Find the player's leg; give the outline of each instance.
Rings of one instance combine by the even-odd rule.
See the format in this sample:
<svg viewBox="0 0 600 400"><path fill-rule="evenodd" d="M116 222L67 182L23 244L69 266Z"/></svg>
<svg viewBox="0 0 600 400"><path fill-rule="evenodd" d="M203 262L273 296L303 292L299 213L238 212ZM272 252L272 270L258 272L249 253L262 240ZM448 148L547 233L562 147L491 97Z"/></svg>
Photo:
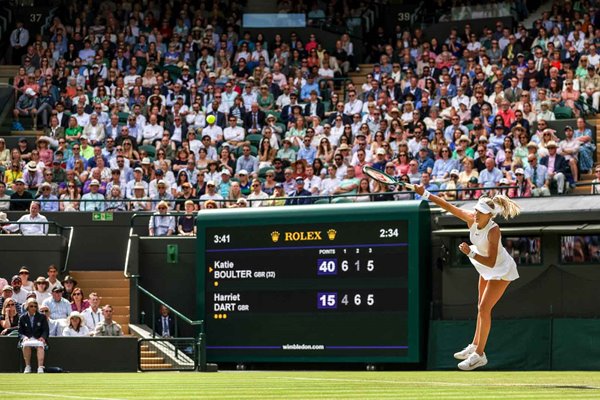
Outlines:
<svg viewBox="0 0 600 400"><path fill-rule="evenodd" d="M479 305L478 320L480 320L478 336L476 340L477 346L476 352L480 355L483 355L491 327L491 316L493 308L503 295L510 282L511 281L497 280L492 280L487 282L486 287Z"/></svg>
<svg viewBox="0 0 600 400"><path fill-rule="evenodd" d="M479 324L480 326L479 311L476 323L476 328L473 340L469 345L462 350L454 354L454 358L460 360L464 360L468 358L475 350L477 346L478 342L477 342L479 335ZM487 283L480 275L478 285L478 310L480 305Z"/></svg>

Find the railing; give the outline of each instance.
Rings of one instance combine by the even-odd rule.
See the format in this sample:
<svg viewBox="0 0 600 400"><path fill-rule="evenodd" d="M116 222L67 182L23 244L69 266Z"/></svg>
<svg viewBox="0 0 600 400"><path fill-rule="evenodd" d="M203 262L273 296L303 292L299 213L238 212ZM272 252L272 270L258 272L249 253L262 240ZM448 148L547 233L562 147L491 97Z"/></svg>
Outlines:
<svg viewBox="0 0 600 400"><path fill-rule="evenodd" d="M151 300L152 316L152 337L156 338L156 311L159 306L163 305L168 308L174 317L174 336L178 337L178 321L180 320L192 327L194 331L194 337L197 348L197 356L195 361L200 371L207 371L206 354L206 344L203 320L192 320L144 288L140 286L136 278L135 286L137 291L147 297ZM145 324L145 313L142 312L141 317L141 322Z"/></svg>

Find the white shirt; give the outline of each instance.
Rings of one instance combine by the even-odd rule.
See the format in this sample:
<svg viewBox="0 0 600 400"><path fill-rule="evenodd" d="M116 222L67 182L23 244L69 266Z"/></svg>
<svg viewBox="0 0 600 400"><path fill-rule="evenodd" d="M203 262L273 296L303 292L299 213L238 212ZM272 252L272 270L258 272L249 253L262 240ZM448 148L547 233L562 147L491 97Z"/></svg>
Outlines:
<svg viewBox="0 0 600 400"><path fill-rule="evenodd" d="M245 133L243 127L239 127L235 126L237 127L229 127L225 128L223 132L225 142L226 141L243 141L244 139Z"/></svg>
<svg viewBox="0 0 600 400"><path fill-rule="evenodd" d="M22 235L43 235L47 234L48 230L48 225L43 223L48 221L43 215L39 214L35 217L32 217L31 214L21 216L17 222L17 223L6 226L3 229L9 232L17 232L20 228ZM36 222L40 224L29 224L32 222ZM19 224L20 222L24 222L28 224Z"/></svg>
<svg viewBox="0 0 600 400"><path fill-rule="evenodd" d="M144 140L148 140L152 141L161 139L164 131L163 127L157 124L156 125L148 124L142 129L142 133L140 137L138 137L138 143L140 143Z"/></svg>
<svg viewBox="0 0 600 400"><path fill-rule="evenodd" d="M80 127L84 127L88 125L89 124L90 116L90 115L84 112L84 113L80 115L77 113L73 115L77 122Z"/></svg>
<svg viewBox="0 0 600 400"><path fill-rule="evenodd" d="M79 329L79 331L76 331L69 326L65 327L63 330L62 335L66 337L76 337L89 336L90 334L88 327L85 325L81 325Z"/></svg>
<svg viewBox="0 0 600 400"><path fill-rule="evenodd" d="M335 189L340 185L341 181L336 175L336 178L332 178L328 177L322 180L321 185L321 194L324 195L329 195L333 194Z"/></svg>
<svg viewBox="0 0 600 400"><path fill-rule="evenodd" d="M344 114L348 115L361 114L363 106L363 102L362 101L357 99L357 100L352 101L345 104L344 109Z"/></svg>
<svg viewBox="0 0 600 400"><path fill-rule="evenodd" d="M97 323L103 321L104 319L101 309L98 307L97 311L94 312L90 306L89 308L85 309L81 314L84 319L85 324L90 331L94 330Z"/></svg>
<svg viewBox="0 0 600 400"><path fill-rule="evenodd" d="M266 205L261 201L256 201L257 200L262 200L267 199L269 198L268 194L262 191L257 194L253 192L248 195L247 199L250 200L256 200L250 202L251 207L253 208L260 207Z"/></svg>
<svg viewBox="0 0 600 400"><path fill-rule="evenodd" d="M221 127L215 124L211 126L209 125L205 126L202 131L202 135L208 135L210 136L212 141L217 141L223 135L223 131Z"/></svg>
<svg viewBox="0 0 600 400"><path fill-rule="evenodd" d="M319 194L320 192L321 178L313 174L312 178L304 178L305 185L305 189L309 191L314 194Z"/></svg>

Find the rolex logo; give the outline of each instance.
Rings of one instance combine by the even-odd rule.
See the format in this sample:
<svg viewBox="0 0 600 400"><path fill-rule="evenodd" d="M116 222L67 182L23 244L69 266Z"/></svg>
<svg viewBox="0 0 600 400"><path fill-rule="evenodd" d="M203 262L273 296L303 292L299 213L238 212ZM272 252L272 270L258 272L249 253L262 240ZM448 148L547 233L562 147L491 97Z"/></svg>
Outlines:
<svg viewBox="0 0 600 400"><path fill-rule="evenodd" d="M336 230L332 229L331 229L327 231L327 235L329 239L330 240L334 240L336 238L337 232Z"/></svg>
<svg viewBox="0 0 600 400"><path fill-rule="evenodd" d="M278 231L274 231L272 232L271 233L271 238L273 242L278 242L278 241L280 237L280 233Z"/></svg>

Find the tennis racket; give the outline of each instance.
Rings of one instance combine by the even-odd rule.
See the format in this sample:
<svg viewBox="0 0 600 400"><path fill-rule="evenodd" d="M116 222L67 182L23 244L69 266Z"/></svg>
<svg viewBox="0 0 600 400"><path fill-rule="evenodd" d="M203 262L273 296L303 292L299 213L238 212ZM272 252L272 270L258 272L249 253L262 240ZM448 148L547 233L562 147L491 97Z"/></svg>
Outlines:
<svg viewBox="0 0 600 400"><path fill-rule="evenodd" d="M393 177L379 170L369 166L364 165L362 169L363 173L373 179L381 183L389 185L401 185L405 187L410 190L414 190L414 185L409 183L402 182L397 180Z"/></svg>

